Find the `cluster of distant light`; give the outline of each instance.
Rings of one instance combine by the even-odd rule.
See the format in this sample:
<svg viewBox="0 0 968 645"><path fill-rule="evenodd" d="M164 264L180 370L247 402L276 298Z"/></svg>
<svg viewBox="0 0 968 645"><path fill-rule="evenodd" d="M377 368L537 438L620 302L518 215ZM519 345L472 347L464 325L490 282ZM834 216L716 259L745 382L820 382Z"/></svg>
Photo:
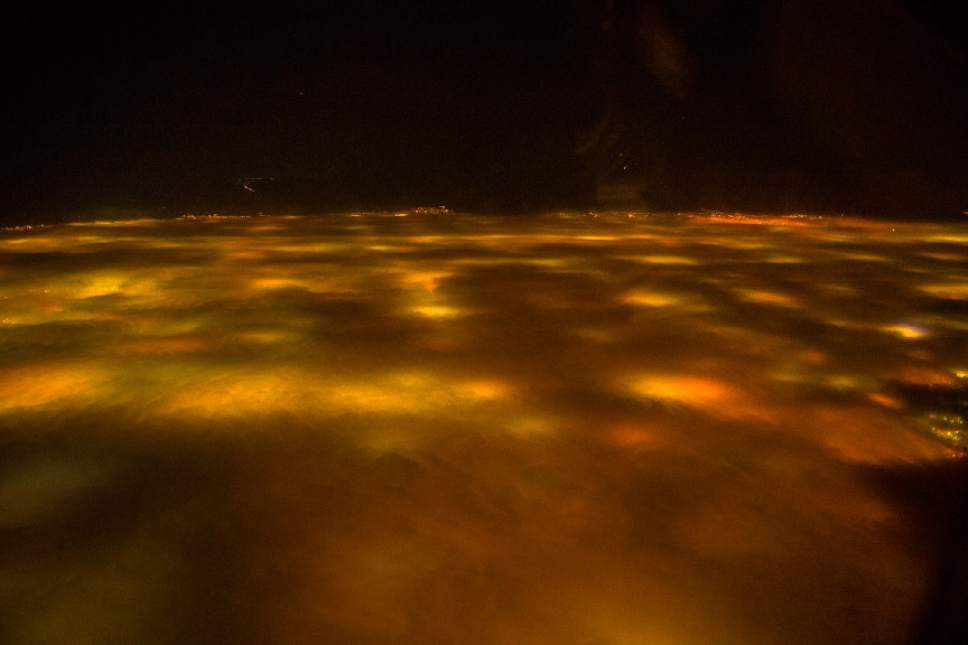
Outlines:
<svg viewBox="0 0 968 645"><path fill-rule="evenodd" d="M931 451L917 439L925 431L953 446L967 445L960 411L936 410L918 400L919 388L965 390L968 367L965 303L968 299L967 232L958 226L886 223L800 216L762 218L720 214L652 218L646 213L564 213L532 218L470 216L434 207L396 213L254 217L190 215L174 220L103 221L7 229L0 234L0 413L8 418L117 405L139 409L139 416L205 419L286 412L309 420L350 415L409 416L413 431L405 442L433 436L415 417L431 421L472 414L496 431L589 431L562 410L561 399L579 388L593 399L621 401L622 416L667 417L686 409L713 419L741 419L809 435L816 415L836 414L851 424L893 429L875 450L832 432L814 439L856 458L904 457L904 450Z"/></svg>
<svg viewBox="0 0 968 645"><path fill-rule="evenodd" d="M962 226L791 216L757 218L734 214L560 213L537 217L491 217L418 210L311 216L192 215L177 219L86 222L0 230L0 446L0 551L0 629L11 643L315 642L418 643L724 643L901 643L923 605L937 553L909 509L925 502L926 481L964 455L968 374L968 230ZM917 477L912 496L896 490Z"/></svg>

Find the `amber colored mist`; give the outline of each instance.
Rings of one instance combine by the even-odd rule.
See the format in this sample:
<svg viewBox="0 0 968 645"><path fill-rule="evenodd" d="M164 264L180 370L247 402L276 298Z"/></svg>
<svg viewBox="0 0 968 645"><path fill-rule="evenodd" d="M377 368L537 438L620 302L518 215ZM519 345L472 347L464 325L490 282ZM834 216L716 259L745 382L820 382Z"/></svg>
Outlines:
<svg viewBox="0 0 968 645"><path fill-rule="evenodd" d="M907 643L918 628L938 576L946 516L955 504L934 481L960 464L968 439L961 403L968 381L968 225L876 223L840 218L561 213L531 218L478 217L430 209L416 212L95 222L0 230L0 641L18 644L268 643L617 645Z"/></svg>

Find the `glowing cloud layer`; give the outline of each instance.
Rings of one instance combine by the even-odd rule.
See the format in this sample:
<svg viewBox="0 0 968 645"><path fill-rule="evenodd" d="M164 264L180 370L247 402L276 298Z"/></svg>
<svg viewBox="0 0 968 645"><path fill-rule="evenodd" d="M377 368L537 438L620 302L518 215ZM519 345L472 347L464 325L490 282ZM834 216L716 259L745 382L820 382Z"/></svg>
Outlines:
<svg viewBox="0 0 968 645"><path fill-rule="evenodd" d="M577 644L903 643L931 581L932 529L912 517L911 499L878 482L944 472L968 446L963 407L968 378L968 235L962 226L813 218L564 213L531 218L478 217L434 210L299 217L209 217L81 223L0 231L0 554L0 632L16 643L398 643Z"/></svg>

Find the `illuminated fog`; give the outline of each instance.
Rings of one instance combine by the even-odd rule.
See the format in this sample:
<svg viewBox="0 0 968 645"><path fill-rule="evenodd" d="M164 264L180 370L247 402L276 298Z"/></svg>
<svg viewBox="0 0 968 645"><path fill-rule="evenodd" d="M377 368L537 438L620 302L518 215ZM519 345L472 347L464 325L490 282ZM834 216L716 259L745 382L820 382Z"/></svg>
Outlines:
<svg viewBox="0 0 968 645"><path fill-rule="evenodd" d="M902 643L914 628L935 575L943 491L929 501L941 510L923 514L917 492L957 462L968 443L963 401L968 382L968 229L963 225L878 223L840 218L557 214L531 218L477 217L432 211L299 217L213 217L85 223L0 230L0 640L13 643L286 643L612 645Z"/></svg>

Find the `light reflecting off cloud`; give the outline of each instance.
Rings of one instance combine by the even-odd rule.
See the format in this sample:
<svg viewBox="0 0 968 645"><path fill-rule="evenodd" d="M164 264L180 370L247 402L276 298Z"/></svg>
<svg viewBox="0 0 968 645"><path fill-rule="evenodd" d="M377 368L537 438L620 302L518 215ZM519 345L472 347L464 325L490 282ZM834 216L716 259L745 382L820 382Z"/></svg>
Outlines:
<svg viewBox="0 0 968 645"><path fill-rule="evenodd" d="M487 380L481 379L462 382L458 384L458 390L475 398L488 400L505 398L511 394L511 387L506 383L496 380Z"/></svg>
<svg viewBox="0 0 968 645"><path fill-rule="evenodd" d="M798 215L758 217L741 214L559 213L528 217L480 216L435 208L390 212L253 217L193 215L171 220L93 222L0 229L0 564L0 633L11 643L286 643L539 645L765 643L904 645L933 582L940 527L958 507L949 476L968 462L966 272L966 227Z"/></svg>
<svg viewBox="0 0 968 645"><path fill-rule="evenodd" d="M31 364L27 366L0 370L0 412L15 412L24 409L34 409L80 402L83 398L95 396L99 387L105 384L105 375L101 369L92 365Z"/></svg>
<svg viewBox="0 0 968 645"><path fill-rule="evenodd" d="M628 259L632 261L645 264L666 265L695 265L700 264L700 261L694 258L675 255L642 255L638 256L630 256L622 259Z"/></svg>
<svg viewBox="0 0 968 645"><path fill-rule="evenodd" d="M426 304L424 305L417 305L410 308L411 311L420 316L433 319L443 319L454 318L465 314L461 309L447 305L441 304Z"/></svg>
<svg viewBox="0 0 968 645"><path fill-rule="evenodd" d="M910 323L895 323L897 324L886 325L880 328L885 332L893 334L905 339L919 339L929 335L931 331L924 326Z"/></svg>
<svg viewBox="0 0 968 645"><path fill-rule="evenodd" d="M635 393L641 396L691 406L703 407L723 404L738 397L738 392L725 382L706 377L687 375L656 375L635 378L632 383L632 387Z"/></svg>
<svg viewBox="0 0 968 645"><path fill-rule="evenodd" d="M944 299L955 300L968 300L968 282L962 283L930 284L921 286L920 289L929 295Z"/></svg>
<svg viewBox="0 0 968 645"><path fill-rule="evenodd" d="M796 307L800 306L799 301L794 297L781 293L764 290L741 288L735 290L740 299L753 303L760 304L775 305L785 307Z"/></svg>
<svg viewBox="0 0 968 645"><path fill-rule="evenodd" d="M641 291L633 291L623 295L620 301L632 305L650 307L666 307L681 304L683 300L682 296L677 296L673 294Z"/></svg>

